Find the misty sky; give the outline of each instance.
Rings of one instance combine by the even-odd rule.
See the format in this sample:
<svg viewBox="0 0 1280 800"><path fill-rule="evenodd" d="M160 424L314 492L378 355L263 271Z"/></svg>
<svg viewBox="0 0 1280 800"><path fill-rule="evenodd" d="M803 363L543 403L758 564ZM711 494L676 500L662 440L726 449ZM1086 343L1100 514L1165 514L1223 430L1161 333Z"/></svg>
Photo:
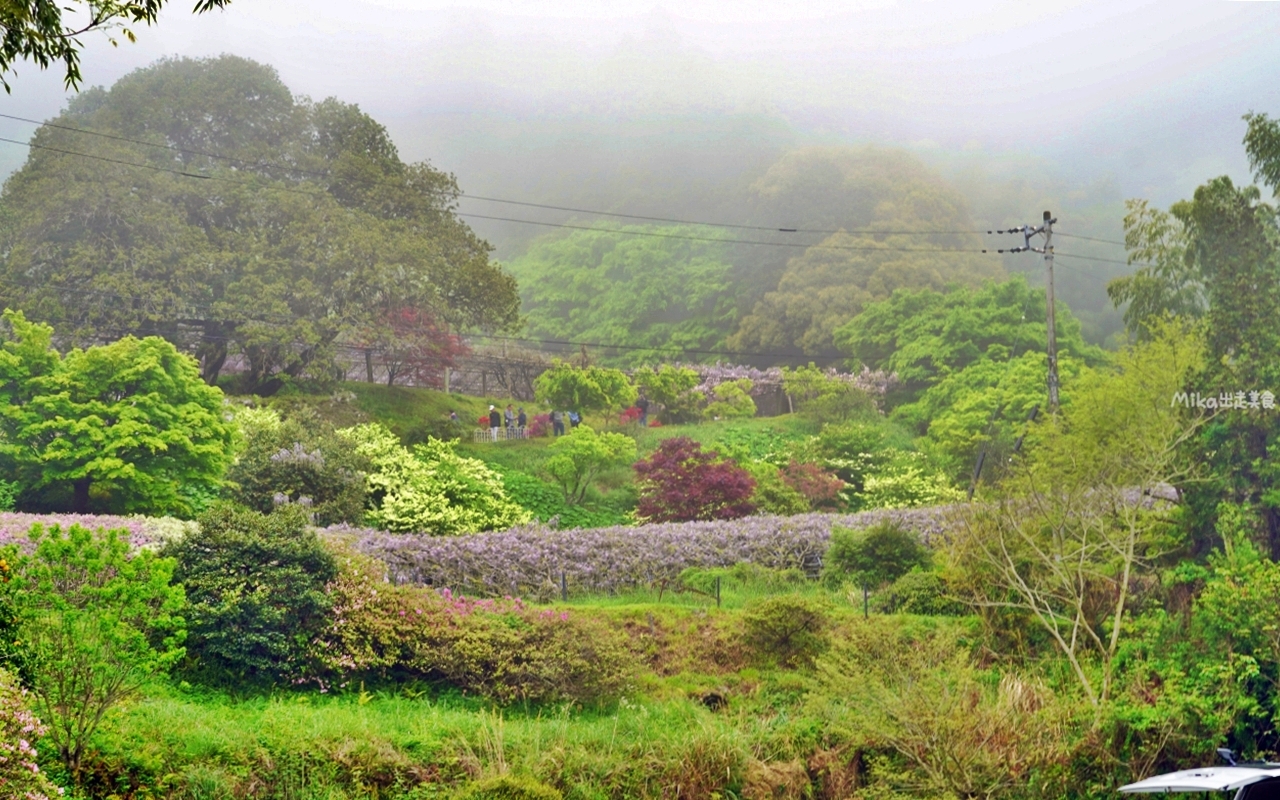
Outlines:
<svg viewBox="0 0 1280 800"><path fill-rule="evenodd" d="M1059 173L1081 183L1109 177L1126 196L1143 195L1167 204L1215 173L1248 177L1239 142L1244 111L1280 112L1280 2L830 2L566 0L531 2L416 2L412 0L236 0L229 10L193 18L189 1L178 0L155 28L138 30L140 43L111 48L101 36L88 36L84 68L88 84L105 84L162 56L234 53L272 64L295 93L353 101L389 126L405 157L456 170L465 190L470 137L536 121L543 126L568 118L603 120L669 114L770 113L808 136L832 140L893 143L996 161L1009 154L1042 156ZM4 112L47 119L66 102L59 75L20 65L12 96L0 98ZM0 173L8 173L26 157L24 148L0 143ZM27 139L31 126L0 119L0 137Z"/></svg>

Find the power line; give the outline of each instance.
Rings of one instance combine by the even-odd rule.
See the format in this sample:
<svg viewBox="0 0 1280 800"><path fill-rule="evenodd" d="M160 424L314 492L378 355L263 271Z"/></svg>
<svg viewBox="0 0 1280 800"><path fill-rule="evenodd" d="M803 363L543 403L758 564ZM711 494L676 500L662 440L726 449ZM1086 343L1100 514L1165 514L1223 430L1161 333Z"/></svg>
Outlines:
<svg viewBox="0 0 1280 800"><path fill-rule="evenodd" d="M1101 243L1111 244L1126 247L1128 247L1127 243L1122 241L1099 238L1060 232L1055 231L1055 235Z"/></svg>
<svg viewBox="0 0 1280 800"><path fill-rule="evenodd" d="M550 210L655 222L786 233L811 233L829 235L841 232L861 232L885 234L938 235L979 234L982 230L929 230L825 229L755 225L702 221L615 212L517 200L428 189L427 191L463 200L474 200ZM36 125L181 153L207 157L252 168L267 168L324 178L332 177L327 173L294 166L263 161L254 162L207 151L159 143L51 122L44 122L14 115L0 113L0 117ZM27 144L10 138L2 141L20 144ZM44 145L42 149L54 149Z"/></svg>
<svg viewBox="0 0 1280 800"><path fill-rule="evenodd" d="M718 237L698 237L652 230L629 230L617 228L600 228L593 225L578 225L570 223L547 223L543 221L457 212L463 218L503 221L547 228L561 228L575 230L594 230L605 233L700 242L716 242L724 244L746 244L763 247L819 248L823 250L874 252L925 252L948 253L1012 253L1025 251L1022 247L1002 248L916 247L851 246L847 244L832 244L793 242L766 242L749 239L729 239ZM236 179L147 164L143 164L46 145L0 137L0 141L16 145L125 166L203 180L217 180L231 185L284 192L311 197L329 197L327 192L267 184L258 184ZM1072 259L1109 262L1113 264L1129 264L1129 262L1086 256L1074 256L1058 253ZM913 230L912 234L930 234L929 230ZM858 233L889 233L867 230ZM1011 229L1000 233L1010 233L1017 229Z"/></svg>

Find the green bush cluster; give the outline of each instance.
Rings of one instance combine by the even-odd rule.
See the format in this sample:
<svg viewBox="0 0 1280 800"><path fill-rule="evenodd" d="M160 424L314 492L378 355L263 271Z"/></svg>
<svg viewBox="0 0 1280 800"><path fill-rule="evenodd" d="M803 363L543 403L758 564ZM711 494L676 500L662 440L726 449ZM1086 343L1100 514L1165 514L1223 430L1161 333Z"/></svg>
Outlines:
<svg viewBox="0 0 1280 800"><path fill-rule="evenodd" d="M896 580L913 569L929 564L930 555L915 533L890 520L862 529L850 529L837 526L832 529L830 543L823 560L823 578L830 585L837 585L845 581L851 581L862 588L873 589Z"/></svg>
<svg viewBox="0 0 1280 800"><path fill-rule="evenodd" d="M271 409L243 409L237 415L243 438L242 448L227 474L229 498L241 505L266 514L283 503L297 503L306 508L315 524L325 526L341 523L359 523L363 519L366 493L365 473L371 468L369 462L353 450L350 444L312 414L283 420Z"/></svg>
<svg viewBox="0 0 1280 800"><path fill-rule="evenodd" d="M382 425L370 423L338 431L359 456L369 461L371 470L367 478L369 489L369 510L366 518L376 526L390 531L441 534L458 534L506 528L530 520L530 514L506 496L501 476L478 460L458 455L452 443L432 439L415 446L412 452L401 445L399 439Z"/></svg>
<svg viewBox="0 0 1280 800"><path fill-rule="evenodd" d="M803 667L808 665L829 646L831 622L829 611L824 603L816 599L795 594L771 597L749 608L744 616L745 641L764 661L771 661L785 667Z"/></svg>
<svg viewBox="0 0 1280 800"><path fill-rule="evenodd" d="M433 680L501 702L556 702L599 703L617 698L630 682L634 667L621 639L608 626L574 611L529 608L519 601L473 601L421 587L391 585L384 580L382 566L350 553L343 560L343 571L331 586L333 612L311 647L317 681L349 686L352 681L385 679L389 677Z"/></svg>
<svg viewBox="0 0 1280 800"><path fill-rule="evenodd" d="M506 775L480 781L466 788L459 796L459 800L562 800L563 794L558 790L531 778Z"/></svg>
<svg viewBox="0 0 1280 800"><path fill-rule="evenodd" d="M282 507L267 515L223 504L200 517L199 531L166 547L162 552L176 559L175 579L184 587L188 599L189 669L216 681L269 683L282 681L302 673L310 640L327 620L331 602L324 588L337 574L336 562L309 527L305 512L296 505Z"/></svg>
<svg viewBox="0 0 1280 800"><path fill-rule="evenodd" d="M877 594L874 600L874 606L878 611L937 616L953 616L966 614L971 610L952 594L942 576L936 570L924 569L917 566L899 577Z"/></svg>

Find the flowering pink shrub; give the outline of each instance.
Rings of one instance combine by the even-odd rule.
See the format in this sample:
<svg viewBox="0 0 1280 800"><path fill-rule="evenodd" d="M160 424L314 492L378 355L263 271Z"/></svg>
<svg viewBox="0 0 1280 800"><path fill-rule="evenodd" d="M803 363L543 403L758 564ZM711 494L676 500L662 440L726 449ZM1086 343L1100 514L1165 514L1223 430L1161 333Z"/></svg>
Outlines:
<svg viewBox="0 0 1280 800"><path fill-rule="evenodd" d="M642 413L639 408L632 406L622 411L620 415L620 422L625 425L637 423Z"/></svg>
<svg viewBox="0 0 1280 800"><path fill-rule="evenodd" d="M63 790L52 783L38 766L35 743L48 730L28 708L28 694L10 674L0 669L0 796L17 800L52 800L63 795Z"/></svg>
<svg viewBox="0 0 1280 800"><path fill-rule="evenodd" d="M530 420L528 428L528 435L531 437L540 437L547 436L551 431L552 426L551 419L549 414L537 414Z"/></svg>
<svg viewBox="0 0 1280 800"><path fill-rule="evenodd" d="M715 451L703 451L700 443L686 437L674 437L663 441L653 455L633 465L641 484L637 509L638 515L647 520L658 522L732 519L752 514L756 509L750 498L755 488L755 481L747 471L733 462L724 460Z"/></svg>

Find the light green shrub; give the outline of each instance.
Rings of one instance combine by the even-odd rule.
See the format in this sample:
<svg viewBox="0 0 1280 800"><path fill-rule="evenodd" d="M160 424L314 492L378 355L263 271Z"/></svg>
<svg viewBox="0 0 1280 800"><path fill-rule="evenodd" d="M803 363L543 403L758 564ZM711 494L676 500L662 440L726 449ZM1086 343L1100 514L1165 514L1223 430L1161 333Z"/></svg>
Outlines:
<svg viewBox="0 0 1280 800"><path fill-rule="evenodd" d="M764 661L775 661L783 667L801 667L810 665L829 645L829 630L831 623L826 606L818 600L794 594L771 597L752 607L744 614L745 640Z"/></svg>
<svg viewBox="0 0 1280 800"><path fill-rule="evenodd" d="M543 468L561 488L565 504L574 505L581 503L588 489L600 472L610 468L628 465L635 461L637 453L636 443L631 437L620 433L598 432L584 424L555 440L549 448L551 455L543 464Z"/></svg>
<svg viewBox="0 0 1280 800"><path fill-rule="evenodd" d="M713 389L711 399L704 411L704 416L709 419L729 420L754 417L757 411L755 403L750 394L754 383L748 379L723 381Z"/></svg>
<svg viewBox="0 0 1280 800"><path fill-rule="evenodd" d="M430 438L411 452L402 446L395 435L379 424L370 423L337 431L354 446L357 454L369 460L372 470L367 477L371 507L367 514L368 523L390 531L441 534L459 534L506 528L531 520L530 513L507 497L501 476L478 460L458 455L453 444Z"/></svg>

